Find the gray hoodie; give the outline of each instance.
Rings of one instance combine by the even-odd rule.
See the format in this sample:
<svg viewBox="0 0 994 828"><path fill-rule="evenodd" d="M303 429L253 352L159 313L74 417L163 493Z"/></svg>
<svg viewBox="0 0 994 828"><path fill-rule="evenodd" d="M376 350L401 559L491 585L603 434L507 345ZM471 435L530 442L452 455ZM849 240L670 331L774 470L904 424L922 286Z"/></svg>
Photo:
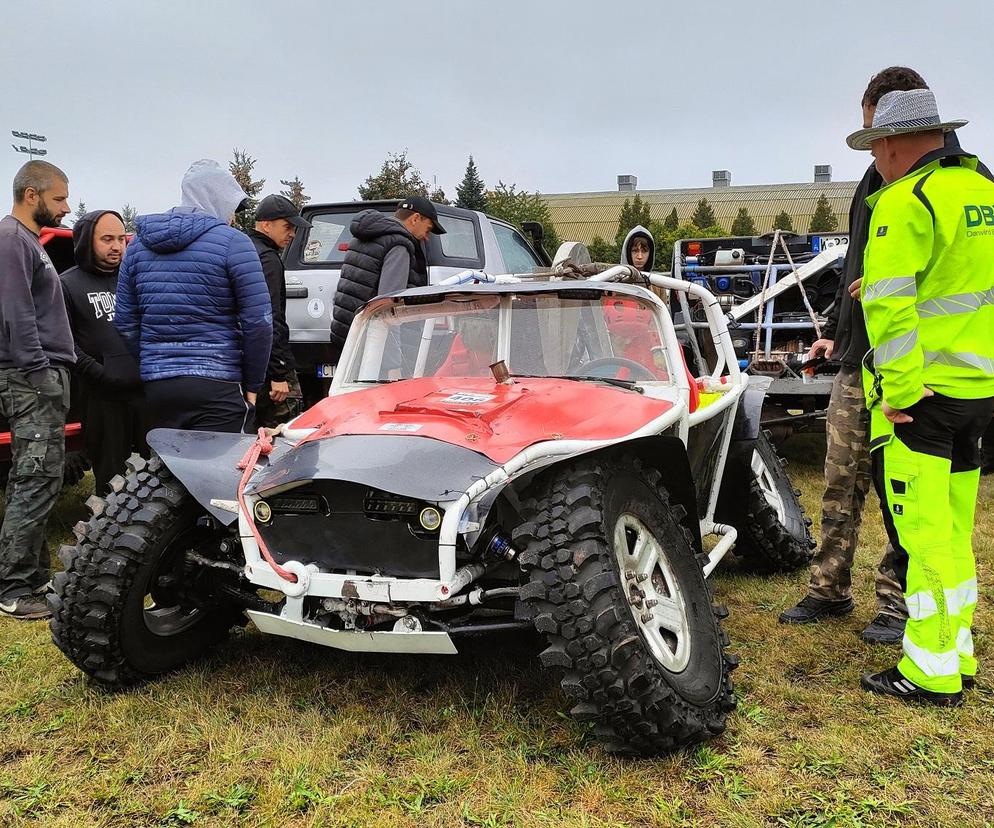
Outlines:
<svg viewBox="0 0 994 828"><path fill-rule="evenodd" d="M218 162L208 159L203 159L193 163L184 176L181 187L181 207L191 211L205 212L227 223L235 213L238 206L247 197L232 175L221 167Z"/></svg>
<svg viewBox="0 0 994 828"><path fill-rule="evenodd" d="M654 262L655 246L653 238L649 230L641 225L637 225L630 230L625 239L620 252L620 264L632 265L630 250L633 241L636 236L642 236L647 240L649 249L649 254L646 265L642 269L643 272L652 271Z"/></svg>

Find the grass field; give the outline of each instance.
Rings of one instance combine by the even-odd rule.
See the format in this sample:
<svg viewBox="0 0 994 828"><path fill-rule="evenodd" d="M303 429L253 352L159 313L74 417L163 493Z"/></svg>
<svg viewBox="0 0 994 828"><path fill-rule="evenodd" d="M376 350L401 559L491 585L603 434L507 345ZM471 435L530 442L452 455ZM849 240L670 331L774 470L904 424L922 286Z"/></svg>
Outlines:
<svg viewBox="0 0 994 828"><path fill-rule="evenodd" d="M974 632L982 667L978 687L958 711L915 708L861 693L856 684L862 670L890 666L897 650L864 645L857 634L873 615L872 572L884 539L875 499L871 502L855 575L858 606L852 618L815 627L783 628L775 616L801 596L807 573L763 579L719 568L716 590L733 612L725 624L742 664L734 675L739 704L723 736L694 751L652 761L621 760L604 753L584 729L567 718L556 684L537 667L535 638L520 637L495 653L494 640L479 641L458 657L422 659L348 655L247 632L234 637L208 661L134 692L108 695L87 681L51 644L46 624L0 621L0 826L588 826L981 826L994 824L994 684L986 671L992 651L991 573L994 562L994 484L982 482L976 542L982 596ZM816 517L820 491L819 443L797 440L787 446L792 471L809 513ZM83 514L86 481L61 501L55 526L64 536Z"/></svg>

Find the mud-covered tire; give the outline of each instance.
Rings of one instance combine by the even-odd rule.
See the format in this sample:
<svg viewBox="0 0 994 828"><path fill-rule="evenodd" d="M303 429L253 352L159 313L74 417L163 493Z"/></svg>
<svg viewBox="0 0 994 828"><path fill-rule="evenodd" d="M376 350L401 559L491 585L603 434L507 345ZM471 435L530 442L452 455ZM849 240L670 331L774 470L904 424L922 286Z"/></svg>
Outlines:
<svg viewBox="0 0 994 828"><path fill-rule="evenodd" d="M525 580L520 596L523 609L549 644L540 655L542 665L560 672L562 690L573 703L571 716L593 724L595 734L610 751L651 755L693 745L721 733L735 702L729 674L738 661L724 652L729 641L718 623L728 610L712 606L710 589L685 529L680 525L681 507L671 505L657 471L645 467L634 456L625 455L581 460L539 475L522 497L525 521L513 534ZM655 584L657 575L670 585L674 604L681 602L687 631L673 638L675 644L660 657L652 623L640 622L630 601L636 581L621 563L628 551L629 524L642 528L665 557L665 568L639 584ZM689 648L677 659L682 639ZM681 669L671 669L680 659Z"/></svg>
<svg viewBox="0 0 994 828"><path fill-rule="evenodd" d="M809 565L815 543L810 531L811 521L806 516L799 499L800 491L794 487L786 471L786 462L780 457L766 431L761 431L756 442L750 467L751 472L746 500L740 519L735 523L739 533L734 552L746 568L759 573L790 572Z"/></svg>
<svg viewBox="0 0 994 828"><path fill-rule="evenodd" d="M228 603L188 608L177 604L172 617L168 605L146 614L146 596L161 588L160 569L183 544L204 512L155 455L148 462L133 454L126 475L111 479L112 492L105 500L94 496L87 503L94 516L76 526L77 545L63 547L60 554L66 569L53 578L53 590L48 599L52 615L50 627L54 644L80 669L108 687L121 687L136 684L177 668L198 657L225 637L240 613Z"/></svg>

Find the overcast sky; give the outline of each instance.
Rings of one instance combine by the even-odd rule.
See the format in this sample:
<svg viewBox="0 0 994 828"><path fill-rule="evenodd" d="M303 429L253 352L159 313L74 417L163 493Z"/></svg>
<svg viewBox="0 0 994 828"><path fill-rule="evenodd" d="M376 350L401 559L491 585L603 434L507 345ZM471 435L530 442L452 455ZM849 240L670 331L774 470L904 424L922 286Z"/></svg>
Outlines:
<svg viewBox="0 0 994 828"><path fill-rule="evenodd" d="M47 134L48 159L68 172L73 206L82 198L90 208L119 208L128 201L141 212L156 212L178 203L180 178L191 161L205 156L227 163L235 146L254 156L267 193L279 190L278 179L300 176L315 201L348 200L391 151L406 149L416 166L453 196L471 152L487 185L502 181L542 192L614 190L618 173L637 174L640 189L710 186L712 169L731 169L733 184L811 181L813 164L831 163L836 180L857 178L870 158L845 147L844 136L860 125L859 99L871 74L888 64L912 65L935 89L942 117L971 119L960 135L965 148L994 159L994 96L990 88L994 3L984 0L959 11L917 1L805 3L781 0L665 2L382 0L371 2L180 0L165 2L98 0L44 4L7 0L0 9L0 123L7 141L0 155L0 181L9 182L26 157L11 150L9 129Z"/></svg>

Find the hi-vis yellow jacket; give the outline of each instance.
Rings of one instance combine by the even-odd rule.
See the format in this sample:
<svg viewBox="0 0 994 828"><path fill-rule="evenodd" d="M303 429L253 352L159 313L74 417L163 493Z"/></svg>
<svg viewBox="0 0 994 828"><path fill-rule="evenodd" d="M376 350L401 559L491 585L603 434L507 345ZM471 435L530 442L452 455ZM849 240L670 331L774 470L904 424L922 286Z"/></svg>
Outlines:
<svg viewBox="0 0 994 828"><path fill-rule="evenodd" d="M893 408L906 409L921 399L925 385L940 394L965 400L994 396L994 183L977 172L977 158L958 151L943 150L924 158L925 163L866 199L872 211L868 242L865 251L861 299L867 324L875 383L866 393L870 408L882 397Z"/></svg>

